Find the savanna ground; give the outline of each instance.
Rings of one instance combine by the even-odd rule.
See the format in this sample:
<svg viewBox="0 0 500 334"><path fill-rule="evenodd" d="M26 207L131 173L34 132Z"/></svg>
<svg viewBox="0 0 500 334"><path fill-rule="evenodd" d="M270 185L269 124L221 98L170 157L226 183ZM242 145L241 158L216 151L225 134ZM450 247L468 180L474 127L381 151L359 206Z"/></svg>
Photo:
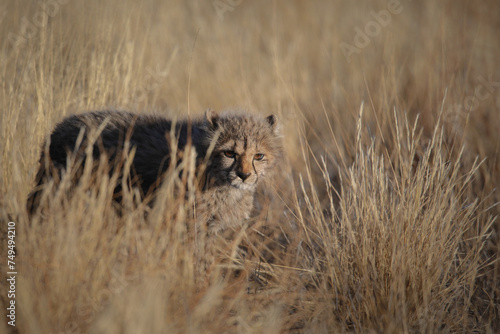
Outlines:
<svg viewBox="0 0 500 334"><path fill-rule="evenodd" d="M37 333L209 333L342 332L375 333L500 332L499 194L496 188L500 181L500 42L500 2L493 1L228 1L183 2L179 1L22 1L7 0L0 4L0 133L1 311L0 332ZM110 200L112 178L84 179L68 198L63 189L45 198L46 214L28 219L24 203L33 186L43 140L66 115L90 110L113 109L161 113L171 118L198 115L207 108L218 110L235 106L266 114L276 113L282 122L286 157L273 183L261 189L253 220L219 238L218 259L202 282L197 278L189 216L190 196L175 196L183 186L174 173L162 190L160 203L152 208L135 203L133 192L119 216ZM16 328L7 324L7 224L10 220L16 223Z"/></svg>

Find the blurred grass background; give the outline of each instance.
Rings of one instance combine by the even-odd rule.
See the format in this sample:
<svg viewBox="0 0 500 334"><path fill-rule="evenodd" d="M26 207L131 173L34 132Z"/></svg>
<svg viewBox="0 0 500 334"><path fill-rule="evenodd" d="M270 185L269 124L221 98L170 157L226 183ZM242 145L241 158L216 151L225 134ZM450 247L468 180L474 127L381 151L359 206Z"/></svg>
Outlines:
<svg viewBox="0 0 500 334"><path fill-rule="evenodd" d="M193 2L171 1L6 1L0 5L0 218L3 228L10 219L16 221L18 256L17 329L19 333L284 332L430 332L500 332L500 286L498 202L500 126L499 3L495 0L478 2L456 1L217 1ZM263 114L276 113L282 122L287 159L274 184L261 191L255 219L220 241L219 261L205 286L197 283L190 240L175 228L190 222L181 213L186 204L174 196L173 186L165 187L165 202L146 217L139 207L118 218L104 192L88 193L83 186L71 200L54 199L49 218L28 220L24 206L33 184L43 140L64 116L89 110L114 109L161 113L168 117L197 116L208 107L217 110L240 106ZM1 307L7 306L6 280L2 279ZM249 251L244 261L237 253L242 246ZM6 243L3 231L1 254L6 259ZM10 332L5 320L1 321L0 332ZM2 275L8 272L2 259Z"/></svg>

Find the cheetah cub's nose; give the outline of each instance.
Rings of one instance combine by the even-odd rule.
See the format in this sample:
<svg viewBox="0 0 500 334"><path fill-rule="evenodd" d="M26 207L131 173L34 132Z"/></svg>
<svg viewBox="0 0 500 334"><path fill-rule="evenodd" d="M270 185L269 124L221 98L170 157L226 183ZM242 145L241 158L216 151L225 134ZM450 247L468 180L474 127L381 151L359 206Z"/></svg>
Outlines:
<svg viewBox="0 0 500 334"><path fill-rule="evenodd" d="M236 175L242 179L242 181L244 181L252 174L250 173L245 173L242 171L237 171Z"/></svg>

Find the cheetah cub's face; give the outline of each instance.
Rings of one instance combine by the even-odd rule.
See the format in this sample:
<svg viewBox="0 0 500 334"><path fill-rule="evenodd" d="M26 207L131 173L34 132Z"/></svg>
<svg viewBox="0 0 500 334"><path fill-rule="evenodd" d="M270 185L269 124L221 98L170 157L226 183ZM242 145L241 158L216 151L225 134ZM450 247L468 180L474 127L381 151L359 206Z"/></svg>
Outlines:
<svg viewBox="0 0 500 334"><path fill-rule="evenodd" d="M272 115L265 118L254 115L233 112L219 115L212 111L207 111L206 119L210 133L210 139L215 142L207 171L210 181L218 185L227 185L242 190L254 190L257 186L273 168L282 151L281 146L281 141L278 129L277 117Z"/></svg>

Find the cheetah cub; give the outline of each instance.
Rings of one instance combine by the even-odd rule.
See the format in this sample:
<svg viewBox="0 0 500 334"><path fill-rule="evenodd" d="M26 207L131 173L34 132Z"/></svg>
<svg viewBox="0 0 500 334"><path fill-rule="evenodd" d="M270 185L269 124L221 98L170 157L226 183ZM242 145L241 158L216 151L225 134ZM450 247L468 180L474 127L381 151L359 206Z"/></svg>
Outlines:
<svg viewBox="0 0 500 334"><path fill-rule="evenodd" d="M178 151L182 152L189 143L195 148L197 157L197 168L204 175L197 175L203 182L200 186L197 202L197 211L207 224L209 233L216 233L229 227L236 227L249 217L253 206L255 189L270 173L282 155L281 139L277 117L272 115L266 118L239 111L228 111L219 114L208 110L203 118L174 122L157 115L139 115L127 112L109 111L85 113L68 117L56 126L50 137L48 150L42 149L36 187L28 198L28 209L33 215L39 204L43 185L51 179L59 179L63 171L68 169L67 164L68 156L77 157L85 164L88 143L93 144L92 153L95 162L104 154L112 166L124 150L136 149L128 178L132 187L139 187L143 195L149 194L157 189L161 183L162 177L174 158L178 162L182 154L175 157L171 157L171 132L175 133ZM97 140L90 139L95 133L99 133ZM121 190L115 188L115 194Z"/></svg>

